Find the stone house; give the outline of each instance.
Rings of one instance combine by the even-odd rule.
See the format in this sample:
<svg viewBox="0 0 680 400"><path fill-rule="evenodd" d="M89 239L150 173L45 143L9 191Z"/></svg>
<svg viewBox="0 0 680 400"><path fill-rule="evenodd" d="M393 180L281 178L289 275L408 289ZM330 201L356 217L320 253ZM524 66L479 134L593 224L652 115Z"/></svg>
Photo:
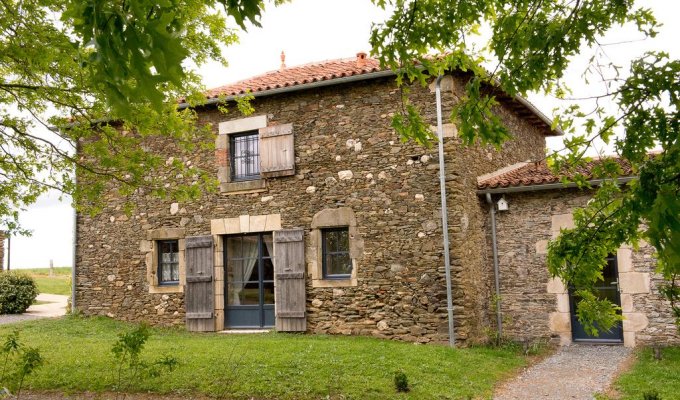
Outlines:
<svg viewBox="0 0 680 400"><path fill-rule="evenodd" d="M627 346L663 344L680 344L680 336L668 301L661 296L658 289L663 280L655 271L654 248L643 242L637 252L629 246L621 247L607 259L608 264L603 272L604 278L597 288L601 295L620 306L624 319L622 324L596 338L588 335L574 315L574 300L570 292L560 280L550 277L545 262L548 241L559 233L560 229L573 227L572 210L585 205L593 193L562 185L558 177L552 174L544 163L530 163L522 162L478 178L479 196L491 196L493 204L502 199L503 206L495 212L496 225L495 230L500 280L501 317L504 335L519 340L530 340L540 338L553 338L561 344L583 341L590 342L622 343ZM624 174L618 179L622 185L631 179L633 173L627 161L619 160ZM589 178L590 165L582 172ZM490 236L494 234L493 227L487 227ZM493 243L487 243L493 253ZM487 265L494 265L491 257Z"/></svg>
<svg viewBox="0 0 680 400"><path fill-rule="evenodd" d="M380 70L378 63L360 52L355 59L345 59L286 68L209 91L207 105L197 108L200 124L210 124L215 134L215 151L198 151L186 161L213 172L220 182L219 193L210 193L193 203L175 203L135 194L136 211L129 218L122 209L122 200L112 196L100 215L77 214L76 230L75 306L85 314L165 325L184 324L192 331L275 328L281 331L365 335L417 342L445 342L448 338L437 150L401 142L391 127L391 116L400 111L400 94L391 71ZM486 189L477 177L498 176L507 166L544 157L545 137L560 134L551 129L550 121L525 100L498 94L500 104L495 110L514 136L499 149L478 146L462 147L453 124L444 125L445 162L455 334L459 343L485 342L494 328L494 280ZM525 238L514 234L530 225L509 226L512 216L535 198L553 212L568 213L560 195L579 197L568 191L554 190L543 197L535 193L504 196L511 202L511 211L498 216L498 247L501 257L503 312L513 320L504 326L511 337L525 338L524 320L536 327L530 338L551 337L566 339L565 302L540 266L541 254L527 252L551 236L550 214L540 223L548 232L533 231ZM442 79L443 111L446 116L462 92L467 76L454 72ZM254 95L252 116L221 113L215 105L250 91ZM435 96L431 87L412 87L412 99L432 125L436 122ZM508 281L517 264L530 260L532 271L522 271L523 280ZM157 140L149 146L173 158L172 143ZM656 339L636 322L637 341ZM524 299L525 293L541 293L540 299ZM644 306L632 294L636 311Z"/></svg>

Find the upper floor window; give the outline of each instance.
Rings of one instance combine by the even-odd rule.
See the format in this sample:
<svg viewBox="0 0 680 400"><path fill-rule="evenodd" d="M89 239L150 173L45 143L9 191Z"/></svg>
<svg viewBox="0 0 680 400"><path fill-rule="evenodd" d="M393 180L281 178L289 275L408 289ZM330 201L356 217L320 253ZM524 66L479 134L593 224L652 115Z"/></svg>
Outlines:
<svg viewBox="0 0 680 400"><path fill-rule="evenodd" d="M174 285L179 284L179 245L178 240L161 240L157 242L158 246L158 285Z"/></svg>
<svg viewBox="0 0 680 400"><path fill-rule="evenodd" d="M250 132L243 134L235 134L229 136L230 144L230 159L231 181L240 181L258 179L260 178L260 163L259 140L258 132Z"/></svg>
<svg viewBox="0 0 680 400"><path fill-rule="evenodd" d="M322 229L322 257L323 279L347 279L351 277L352 269L352 260L350 256L349 241L349 227L343 227L339 228L332 228Z"/></svg>

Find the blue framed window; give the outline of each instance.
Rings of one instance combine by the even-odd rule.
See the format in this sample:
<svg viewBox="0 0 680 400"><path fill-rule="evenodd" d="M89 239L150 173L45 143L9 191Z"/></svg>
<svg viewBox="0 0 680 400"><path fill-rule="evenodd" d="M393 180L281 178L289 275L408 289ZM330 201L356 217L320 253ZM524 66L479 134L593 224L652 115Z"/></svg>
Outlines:
<svg viewBox="0 0 680 400"><path fill-rule="evenodd" d="M179 247L178 240L163 240L157 241L158 251L158 285L175 285L179 284Z"/></svg>
<svg viewBox="0 0 680 400"><path fill-rule="evenodd" d="M229 136L230 144L230 157L231 181L242 181L260 179L260 164L259 141L259 136L257 132L251 132Z"/></svg>
<svg viewBox="0 0 680 400"><path fill-rule="evenodd" d="M322 242L322 267L324 279L350 279L352 271L352 262L349 249L349 231L348 227L343 227L339 228L327 228L321 230Z"/></svg>

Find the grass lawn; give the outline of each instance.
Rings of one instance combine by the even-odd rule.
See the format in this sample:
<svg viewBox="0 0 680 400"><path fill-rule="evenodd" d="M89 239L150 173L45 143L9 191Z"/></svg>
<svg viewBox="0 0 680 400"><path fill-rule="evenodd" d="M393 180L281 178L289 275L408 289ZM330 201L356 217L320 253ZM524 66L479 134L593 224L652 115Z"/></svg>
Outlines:
<svg viewBox="0 0 680 400"><path fill-rule="evenodd" d="M642 399L644 393L658 392L660 399L665 400L680 399L680 347L662 349L662 360L655 360L651 349L642 349L637 352L637 360L631 369L619 377L614 386L620 394L622 399Z"/></svg>
<svg viewBox="0 0 680 400"><path fill-rule="evenodd" d="M420 345L362 337L350 337L269 333L244 335L211 333L193 334L180 329L155 328L142 357L148 360L166 354L175 356L179 362L178 368L157 378L150 378L140 383L134 390L159 393L196 394L232 398L320 399L329 397L335 399L463 399L491 398L493 387L500 380L514 374L528 360L512 349L475 348L454 350L438 345ZM110 350L119 333L131 329L132 325L104 318L65 317L61 319L33 321L0 326L0 341L13 329L21 328L21 340L28 345L39 347L48 364L27 379L26 386L32 389L70 392L93 391L98 392L111 390L114 383L115 364ZM406 373L411 389L408 394L396 394L393 381L394 373L400 370Z"/></svg>
<svg viewBox="0 0 680 400"><path fill-rule="evenodd" d="M55 267L53 276L49 277L49 268L17 269L16 271L24 272L32 276L37 283L39 292L43 293L65 295L71 295L71 267Z"/></svg>

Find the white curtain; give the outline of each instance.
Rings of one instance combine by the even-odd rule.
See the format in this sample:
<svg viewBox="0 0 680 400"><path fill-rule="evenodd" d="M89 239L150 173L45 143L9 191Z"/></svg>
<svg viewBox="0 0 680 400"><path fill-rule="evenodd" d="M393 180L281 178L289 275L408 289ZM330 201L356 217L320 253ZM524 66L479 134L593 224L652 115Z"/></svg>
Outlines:
<svg viewBox="0 0 680 400"><path fill-rule="evenodd" d="M263 239L268 253L271 258L272 264L274 267L274 274L275 272L275 261L274 252L273 239L272 235L264 235Z"/></svg>
<svg viewBox="0 0 680 400"><path fill-rule="evenodd" d="M241 244L241 241L229 241L228 250L227 248L228 254L237 255L240 253L240 258L244 258L244 260L238 262L241 265L232 266L232 298L231 305L240 305L240 295L247 281L250 277L257 262L258 254L258 244L257 237L247 238L244 237L242 241L241 253L238 248Z"/></svg>

